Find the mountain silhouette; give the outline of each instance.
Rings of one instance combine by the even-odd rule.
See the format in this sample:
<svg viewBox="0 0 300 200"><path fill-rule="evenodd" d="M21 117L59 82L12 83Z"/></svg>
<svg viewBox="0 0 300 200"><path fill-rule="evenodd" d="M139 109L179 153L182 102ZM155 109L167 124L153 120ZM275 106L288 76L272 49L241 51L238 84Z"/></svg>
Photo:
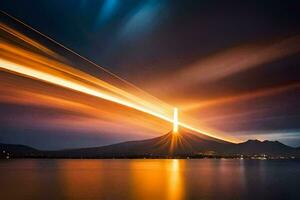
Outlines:
<svg viewBox="0 0 300 200"><path fill-rule="evenodd" d="M180 134L174 134L170 132L162 136L144 140L123 142L121 143L98 147L64 150L56 153L70 154L69 155L86 157L87 156L95 156L97 157L102 156L115 157L138 156L170 156L187 155L191 155L196 154L202 152L204 153L211 150L220 150L228 145L232 145L234 144L202 135L198 136L185 131L181 131Z"/></svg>
<svg viewBox="0 0 300 200"><path fill-rule="evenodd" d="M25 145L7 144L1 144L0 142L0 158L13 157L28 157L37 155L40 151L31 147L25 146Z"/></svg>
<svg viewBox="0 0 300 200"><path fill-rule="evenodd" d="M291 157L300 158L300 149L291 147L283 144L277 141L269 141L249 140L245 142L236 144L217 139L201 134L195 134L187 130L182 129L177 135L170 132L164 135L150 139L124 142L105 146L85 148L59 150L57 151L40 151L36 149L22 145L10 145L0 144L0 151L10 152L10 157L36 157L59 158L143 158L145 157L150 158L163 157L161 158L172 157L201 157L205 156L222 157L236 157L243 156L247 157L265 155L275 157Z"/></svg>
<svg viewBox="0 0 300 200"><path fill-rule="evenodd" d="M277 141L272 141L264 140L266 141L252 140L248 140L248 141L234 145L228 152L229 153L237 153L247 155L265 154L275 156L291 156L295 155L299 156L300 150L299 148L294 148L281 143Z"/></svg>

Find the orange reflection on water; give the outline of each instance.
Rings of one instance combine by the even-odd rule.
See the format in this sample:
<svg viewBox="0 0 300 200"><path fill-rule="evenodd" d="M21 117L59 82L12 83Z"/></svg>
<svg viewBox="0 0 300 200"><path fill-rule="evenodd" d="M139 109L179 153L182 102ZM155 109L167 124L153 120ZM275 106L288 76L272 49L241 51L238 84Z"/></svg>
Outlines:
<svg viewBox="0 0 300 200"><path fill-rule="evenodd" d="M167 199L172 200L176 200L183 199L184 193L184 185L182 176L182 172L181 168L184 163L185 162L179 162L181 161L177 159L173 159L170 164L171 169L169 169L168 174L168 180Z"/></svg>
<svg viewBox="0 0 300 200"><path fill-rule="evenodd" d="M175 159L173 160L130 160L129 162L122 160L61 160L58 167L59 169L60 184L63 188L63 192L62 196L66 199L124 199L149 200L158 199L177 200L184 199L184 182L182 176L182 169L184 161Z"/></svg>
<svg viewBox="0 0 300 200"><path fill-rule="evenodd" d="M132 188L133 194L136 199L150 200L157 199L163 199L176 200L183 199L184 195L184 182L182 176L181 166L183 163L176 159L171 160L138 160L133 162L131 166L133 183L132 181Z"/></svg>

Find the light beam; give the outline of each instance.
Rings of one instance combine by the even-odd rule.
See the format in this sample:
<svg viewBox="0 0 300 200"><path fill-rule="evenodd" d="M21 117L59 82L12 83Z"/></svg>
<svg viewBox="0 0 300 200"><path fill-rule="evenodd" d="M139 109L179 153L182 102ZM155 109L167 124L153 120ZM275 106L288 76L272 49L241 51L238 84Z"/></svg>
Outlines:
<svg viewBox="0 0 300 200"><path fill-rule="evenodd" d="M178 109L176 108L174 108L173 115L173 132L174 134L178 133Z"/></svg>
<svg viewBox="0 0 300 200"><path fill-rule="evenodd" d="M92 76L71 66L57 60L55 55L45 47L34 41L24 37L11 29L7 29L5 25L1 24L0 29L6 33L16 38L20 39L28 45L43 51L47 56L38 55L34 52L23 49L24 44L16 44L4 42L0 44L0 70L6 71L33 79L59 86L83 93L92 96L107 100L151 115L168 122L173 123L173 132L176 133L179 125L183 127L202 134L218 139L235 142L235 140L221 137L196 128L186 123L178 121L178 109L174 107L173 120L170 113L172 113L171 106L167 105L148 95L142 94L136 95L127 89L123 90L121 87ZM60 44L48 37L35 30L35 31L61 47L76 55L81 59L82 59L102 70L116 79L120 80L127 86L133 87L140 91L140 89L130 83L121 79L107 70L99 66ZM21 23L27 27L29 26L23 23Z"/></svg>

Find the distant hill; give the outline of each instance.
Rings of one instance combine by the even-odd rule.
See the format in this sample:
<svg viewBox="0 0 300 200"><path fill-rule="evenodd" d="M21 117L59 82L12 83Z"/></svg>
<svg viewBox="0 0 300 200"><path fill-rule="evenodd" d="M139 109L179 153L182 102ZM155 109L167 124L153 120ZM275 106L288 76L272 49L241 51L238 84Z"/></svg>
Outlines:
<svg viewBox="0 0 300 200"><path fill-rule="evenodd" d="M8 144L1 144L0 142L0 158L13 157L26 157L33 156L37 155L40 151L36 149L24 145Z"/></svg>
<svg viewBox="0 0 300 200"><path fill-rule="evenodd" d="M10 145L0 144L0 149L10 153L12 157L30 157L63 158L141 158L145 157L152 158L179 157L240 157L241 155L248 157L266 155L270 157L293 157L300 158L300 149L287 146L277 141L267 141L249 140L243 143L235 144L203 135L198 134L194 134L186 130L181 130L179 134L174 134L170 132L162 136L144 140L124 142L105 146L87 148L71 149L55 151L40 151L33 148L22 145Z"/></svg>
<svg viewBox="0 0 300 200"><path fill-rule="evenodd" d="M299 156L300 154L300 149L294 148L281 143L277 141L272 141L264 140L266 141L252 140L248 140L248 141L234 145L231 149L227 150L227 153L231 154L235 154L254 155L265 154L273 156Z"/></svg>

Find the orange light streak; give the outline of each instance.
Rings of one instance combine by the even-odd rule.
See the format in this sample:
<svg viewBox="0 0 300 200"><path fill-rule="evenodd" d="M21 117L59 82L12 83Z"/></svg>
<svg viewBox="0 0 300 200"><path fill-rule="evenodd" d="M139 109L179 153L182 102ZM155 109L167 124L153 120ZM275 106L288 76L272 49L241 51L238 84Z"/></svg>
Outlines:
<svg viewBox="0 0 300 200"><path fill-rule="evenodd" d="M75 82L70 81L60 77L49 74L46 72L42 72L38 70L34 69L8 61L4 60L5 59L0 58L0 67L7 70L23 75L40 80L46 82L64 87L73 90L78 91L90 95L120 104L140 111L151 115L159 118L166 121L174 124L176 121L167 116L158 113L146 108L136 105L133 103L117 98L88 87L89 86L82 85ZM218 139L223 140L229 141L228 139L222 138L217 136L198 129L193 127L189 125L178 121L178 125L196 132ZM229 142L235 142L234 140Z"/></svg>
<svg viewBox="0 0 300 200"><path fill-rule="evenodd" d="M129 102L101 92L91 88L82 84L79 84L63 78L44 72L21 65L0 58L0 65L2 69L4 69L23 75L40 80L46 82L64 87L73 90L97 97L110 101L129 107L133 108L140 111L144 112L159 118L167 121L172 122L173 121L169 118L165 116Z"/></svg>
<svg viewBox="0 0 300 200"><path fill-rule="evenodd" d="M275 95L282 92L288 91L293 89L300 88L300 82L295 82L279 86L262 89L250 92L239 94L234 96L230 96L218 98L210 100L195 103L191 103L187 106L183 106L182 109L186 111L189 110L197 109L207 107L219 105L244 101L256 98L268 96Z"/></svg>
<svg viewBox="0 0 300 200"><path fill-rule="evenodd" d="M172 112L168 104L164 104L155 98L151 98L139 97L107 82L76 69L72 66L69 66L56 60L39 55L33 52L26 51L11 44L2 42L0 45L0 69L23 76L55 85L106 100L143 112L168 122L173 123L175 132L178 132L178 126L180 126L211 137L232 142L237 142L234 140L220 137L194 127L186 123L178 121L178 113L177 109L174 109L174 118L170 117ZM50 54L49 56L55 56L52 52L38 43L9 28L2 24L1 24L0 29L4 31L45 52ZM82 59L87 60L87 59L68 49L70 51L77 55ZM104 71L110 74L113 74L105 69Z"/></svg>

